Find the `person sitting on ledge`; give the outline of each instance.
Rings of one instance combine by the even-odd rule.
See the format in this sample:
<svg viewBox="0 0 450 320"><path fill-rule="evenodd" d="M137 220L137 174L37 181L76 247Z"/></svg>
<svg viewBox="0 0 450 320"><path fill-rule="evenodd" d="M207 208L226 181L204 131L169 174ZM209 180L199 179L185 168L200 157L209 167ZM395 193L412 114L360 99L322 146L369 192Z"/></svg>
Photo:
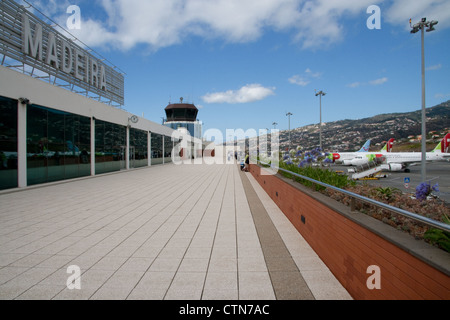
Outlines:
<svg viewBox="0 0 450 320"><path fill-rule="evenodd" d="M247 152L245 159L245 164L244 171L247 172L249 171L249 155Z"/></svg>

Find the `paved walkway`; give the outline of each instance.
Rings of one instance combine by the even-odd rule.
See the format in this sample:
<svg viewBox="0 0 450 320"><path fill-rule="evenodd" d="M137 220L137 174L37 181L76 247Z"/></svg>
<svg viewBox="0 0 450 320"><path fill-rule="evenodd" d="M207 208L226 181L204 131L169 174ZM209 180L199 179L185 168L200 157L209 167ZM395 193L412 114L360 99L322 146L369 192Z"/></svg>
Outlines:
<svg viewBox="0 0 450 320"><path fill-rule="evenodd" d="M0 195L0 299L168 299L204 300L223 299L227 300L352 299L314 252L250 175L239 171L237 165L191 165L177 166L172 164L105 175ZM67 283L76 273L68 273L68 266L77 265L81 271L80 281L71 281L72 285L80 284L81 289L68 290Z"/></svg>

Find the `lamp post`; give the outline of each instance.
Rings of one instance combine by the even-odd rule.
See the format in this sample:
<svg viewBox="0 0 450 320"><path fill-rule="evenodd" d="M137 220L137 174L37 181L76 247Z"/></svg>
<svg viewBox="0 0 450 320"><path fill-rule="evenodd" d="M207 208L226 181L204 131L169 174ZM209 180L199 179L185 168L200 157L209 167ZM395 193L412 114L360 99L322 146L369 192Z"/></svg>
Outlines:
<svg viewBox="0 0 450 320"><path fill-rule="evenodd" d="M424 183L426 179L426 113L425 90L425 58L424 41L424 37L425 27L427 27L426 32L430 32L435 30L434 26L439 22L434 20L430 21L432 22L426 20L426 18L422 18L421 21L411 26L411 20L410 18L411 33L414 34L421 30L421 56L422 64L421 68L422 78L422 113L421 117L422 125L422 133L421 150L422 154L421 159L421 179Z"/></svg>
<svg viewBox="0 0 450 320"><path fill-rule="evenodd" d="M320 131L319 136L319 145L322 152L322 115L321 100L322 96L324 96L327 94L321 90L318 93L317 90L315 95L316 97L319 96L320 100L320 122L319 127Z"/></svg>
<svg viewBox="0 0 450 320"><path fill-rule="evenodd" d="M288 122L289 138L289 153L291 149L291 136L290 121L290 116L294 115L290 112L289 112L285 114L287 115L285 116L288 116Z"/></svg>
<svg viewBox="0 0 450 320"><path fill-rule="evenodd" d="M274 121L272 125L274 126L274 129L276 129L276 126L279 124L275 122Z"/></svg>

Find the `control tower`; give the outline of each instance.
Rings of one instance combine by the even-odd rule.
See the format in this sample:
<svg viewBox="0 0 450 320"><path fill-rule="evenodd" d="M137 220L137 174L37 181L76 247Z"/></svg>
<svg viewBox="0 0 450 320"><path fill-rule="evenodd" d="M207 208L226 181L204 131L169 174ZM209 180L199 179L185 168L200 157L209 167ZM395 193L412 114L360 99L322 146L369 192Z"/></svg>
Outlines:
<svg viewBox="0 0 450 320"><path fill-rule="evenodd" d="M197 119L198 110L194 104L184 103L182 96L179 103L170 104L165 108L166 118L164 122L164 125L176 130L184 131L185 130L194 138L202 139L202 122Z"/></svg>

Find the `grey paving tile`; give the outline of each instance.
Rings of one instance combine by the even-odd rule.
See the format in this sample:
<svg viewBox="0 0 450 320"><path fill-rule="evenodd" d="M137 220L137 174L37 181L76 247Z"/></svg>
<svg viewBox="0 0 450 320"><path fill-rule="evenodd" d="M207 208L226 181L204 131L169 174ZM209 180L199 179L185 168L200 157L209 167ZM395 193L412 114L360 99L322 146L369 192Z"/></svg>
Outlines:
<svg viewBox="0 0 450 320"><path fill-rule="evenodd" d="M82 288L87 286L88 287L97 287L101 286L111 277L114 272L113 270L103 270L89 269L81 274L81 284Z"/></svg>
<svg viewBox="0 0 450 320"><path fill-rule="evenodd" d="M268 272L249 272L239 271L239 300L276 300L275 294L270 277Z"/></svg>
<svg viewBox="0 0 450 320"><path fill-rule="evenodd" d="M207 275L204 288L205 291L210 290L236 290L237 292L238 286L238 280L237 272L208 272Z"/></svg>
<svg viewBox="0 0 450 320"><path fill-rule="evenodd" d="M35 285L15 298L17 300L49 300L53 298L66 287L62 286L40 285Z"/></svg>
<svg viewBox="0 0 450 320"><path fill-rule="evenodd" d="M87 300L98 290L100 286L83 286L82 284L81 289L73 289L71 290L67 288L67 287L60 291L57 295L52 298L54 300Z"/></svg>
<svg viewBox="0 0 450 320"><path fill-rule="evenodd" d="M202 295L201 299L204 300L238 300L239 298L239 294L237 289L227 289L215 288L217 289L209 288L205 288Z"/></svg>
<svg viewBox="0 0 450 320"><path fill-rule="evenodd" d="M203 289L203 285L205 280L206 272L177 272L170 286L164 299L169 300L200 300Z"/></svg>
<svg viewBox="0 0 450 320"><path fill-rule="evenodd" d="M58 268L67 267L70 265L72 265L71 261L73 261L76 257L77 256L58 255L54 255L50 257L37 264L36 267L41 267L45 268L47 267L54 268Z"/></svg>
<svg viewBox="0 0 450 320"><path fill-rule="evenodd" d="M184 257L186 250L187 249L183 246L184 247L172 247L166 246L166 247L162 249L158 256L158 259L181 259Z"/></svg>
<svg viewBox="0 0 450 320"><path fill-rule="evenodd" d="M117 256L109 256L109 255L104 257L91 267L90 269L95 270L118 270L125 262L128 258L125 256L115 257Z"/></svg>
<svg viewBox="0 0 450 320"><path fill-rule="evenodd" d="M128 300L163 300L166 294L168 288L148 287L138 286L131 291L127 297Z"/></svg>
<svg viewBox="0 0 450 320"><path fill-rule="evenodd" d="M156 258L159 254L162 249L162 247L156 246L152 246L146 245L137 249L132 255L132 257L151 258Z"/></svg>
<svg viewBox="0 0 450 320"><path fill-rule="evenodd" d="M28 255L28 253L2 253L1 256L0 263L0 267L8 266L9 265L17 261L22 259Z"/></svg>
<svg viewBox="0 0 450 320"><path fill-rule="evenodd" d="M184 258L181 263L179 267L178 272L195 272L202 273L208 271L209 259L193 258Z"/></svg>
<svg viewBox="0 0 450 320"><path fill-rule="evenodd" d="M19 285L23 284L30 285L35 285L37 284L51 275L58 270L55 268L31 268L29 269L23 273L8 281L8 283L13 284L13 283Z"/></svg>
<svg viewBox="0 0 450 320"><path fill-rule="evenodd" d="M181 262L181 258L159 258L159 257L154 260L149 269L149 271L176 271L178 268Z"/></svg>
<svg viewBox="0 0 450 320"><path fill-rule="evenodd" d="M195 247L190 246L187 250L185 255L184 258L185 259L209 259L211 255L212 248L210 247Z"/></svg>
<svg viewBox="0 0 450 320"><path fill-rule="evenodd" d="M147 271L142 277L136 287L136 289L140 289L153 288L163 289L167 290L169 287L175 275L176 271L163 271L159 272Z"/></svg>
<svg viewBox="0 0 450 320"><path fill-rule="evenodd" d="M268 270L264 256L260 255L260 256L247 257L243 257L238 259L238 267L239 273L244 272L263 272Z"/></svg>
<svg viewBox="0 0 450 320"><path fill-rule="evenodd" d="M52 257L52 255L48 254L31 254L24 257L9 264L9 266L18 267L33 267L39 265L44 261Z"/></svg>
<svg viewBox="0 0 450 320"><path fill-rule="evenodd" d="M269 271L287 270L282 261L266 265L264 255L284 257L286 253L273 250L270 244L261 243L252 216L238 170L236 165L192 166L183 167L167 165L97 177L0 196L8 200L9 206L0 208L0 299L69 299L73 300L96 299L240 299L275 299ZM289 224L276 217L276 207L266 199L265 205L281 235L276 241L283 241L300 270L308 271L305 281L313 281L318 278L316 285L309 285L319 298L338 297L341 293L339 287L331 287L327 292L323 289L328 280L334 280L318 274L317 259L312 252L305 254L307 246ZM69 290L65 284L69 276L66 269L71 264L81 267L81 290ZM53 201L43 201L36 211L36 205L43 196ZM261 250L261 244L266 245L265 251Z"/></svg>
<svg viewBox="0 0 450 320"><path fill-rule="evenodd" d="M121 266L119 270L134 271L143 271L141 272L147 271L154 260L154 258L144 257L131 257L122 265Z"/></svg>
<svg viewBox="0 0 450 320"><path fill-rule="evenodd" d="M144 271L124 270L118 270L103 284L102 288L106 288L123 289L128 288L133 289L140 280L144 274Z"/></svg>
<svg viewBox="0 0 450 320"><path fill-rule="evenodd" d="M132 288L127 288L105 287L101 287L91 296L88 298L91 300L125 300L128 296L132 290Z"/></svg>
<svg viewBox="0 0 450 320"><path fill-rule="evenodd" d="M55 271L55 272L51 274L47 277L41 280L38 284L38 285L45 286L60 286L65 287L69 278L69 277L73 276L73 273L71 272L68 273L66 268L62 268Z"/></svg>
<svg viewBox="0 0 450 320"><path fill-rule="evenodd" d="M22 284L11 283L8 283L0 285L0 300L12 300L19 296L33 286L32 284L20 283Z"/></svg>
<svg viewBox="0 0 450 320"><path fill-rule="evenodd" d="M238 268L237 263L237 259L225 258L214 258L216 259L211 259L209 264L208 271L211 272L237 272Z"/></svg>
<svg viewBox="0 0 450 320"><path fill-rule="evenodd" d="M4 267L0 269L0 285L3 284L25 272L31 268L27 267L16 267L10 266L12 267Z"/></svg>

